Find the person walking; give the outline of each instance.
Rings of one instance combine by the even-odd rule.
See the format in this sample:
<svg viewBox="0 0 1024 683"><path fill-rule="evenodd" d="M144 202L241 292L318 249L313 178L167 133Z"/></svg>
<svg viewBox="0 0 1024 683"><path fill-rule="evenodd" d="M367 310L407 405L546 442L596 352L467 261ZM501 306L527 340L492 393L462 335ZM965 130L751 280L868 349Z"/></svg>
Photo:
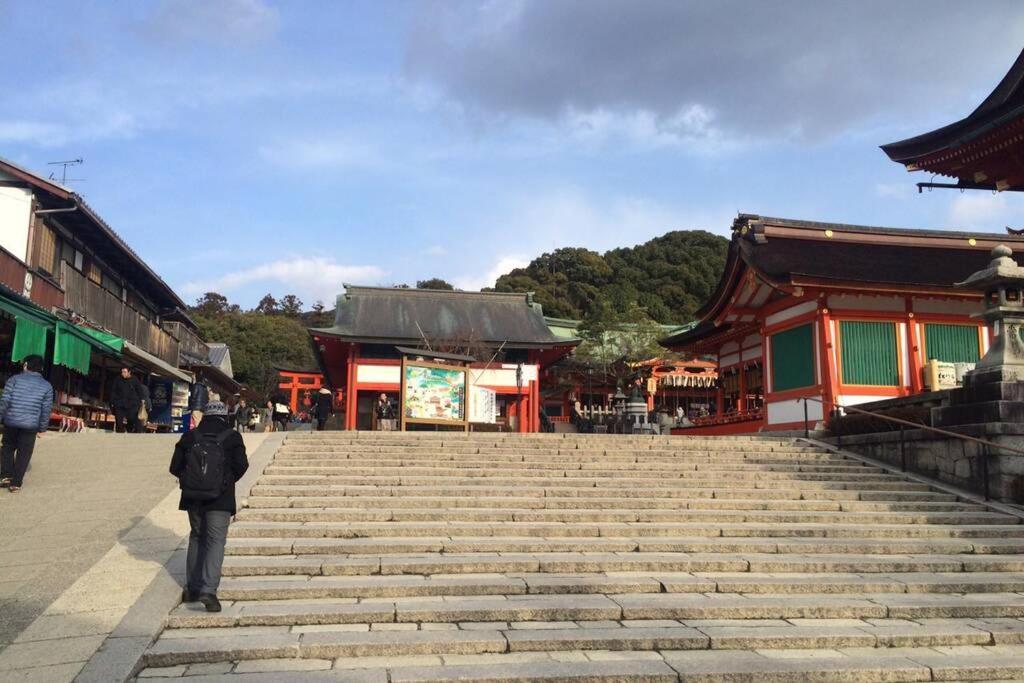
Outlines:
<svg viewBox="0 0 1024 683"><path fill-rule="evenodd" d="M375 407L375 411L377 419L377 431L393 431L394 410L385 393L381 393L377 403Z"/></svg>
<svg viewBox="0 0 1024 683"><path fill-rule="evenodd" d="M286 432L291 414L291 409L282 395L276 395L267 403L272 413L272 418L274 426L274 431Z"/></svg>
<svg viewBox="0 0 1024 683"><path fill-rule="evenodd" d="M234 426L240 433L244 433L249 430L249 424L253 409L247 403L246 399L240 398L238 403L235 408L234 413Z"/></svg>
<svg viewBox="0 0 1024 683"><path fill-rule="evenodd" d="M182 436L176 445L169 470L178 479L181 490L179 509L188 512L190 531L186 562L186 582L182 595L182 602L201 602L208 612L222 611L217 592L220 583L227 533L231 518L237 512L235 486L248 468L247 454L242 436L230 426L226 407L221 401L209 401L200 425Z"/></svg>
<svg viewBox="0 0 1024 683"><path fill-rule="evenodd" d="M324 431L326 423L329 418L334 412L333 397L330 389L323 387L318 392L314 404L314 408L316 416L317 431Z"/></svg>
<svg viewBox="0 0 1024 683"><path fill-rule="evenodd" d="M197 381L193 386L190 395L188 407L191 413L190 429L196 428L202 420L206 406L212 399L210 391L205 381L201 376L197 376Z"/></svg>
<svg viewBox="0 0 1024 683"><path fill-rule="evenodd" d="M0 448L0 487L6 488L13 493L20 490L33 452L37 435L44 433L48 427L53 401L53 389L49 382L42 377L43 359L37 355L29 355L23 363L23 372L8 380L0 397L0 422L3 426L2 444Z"/></svg>
<svg viewBox="0 0 1024 683"><path fill-rule="evenodd" d="M126 366L121 368L120 375L112 384L110 395L110 401L115 420L114 427L116 433L135 433L139 431L140 408L144 405L146 394L140 381L133 376L130 368Z"/></svg>

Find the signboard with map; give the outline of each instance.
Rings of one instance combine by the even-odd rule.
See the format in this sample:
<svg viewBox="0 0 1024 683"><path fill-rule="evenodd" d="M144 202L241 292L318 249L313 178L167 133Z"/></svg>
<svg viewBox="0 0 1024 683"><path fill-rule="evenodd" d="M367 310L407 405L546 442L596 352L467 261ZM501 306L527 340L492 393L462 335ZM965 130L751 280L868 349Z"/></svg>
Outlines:
<svg viewBox="0 0 1024 683"><path fill-rule="evenodd" d="M403 359L401 371L401 409L403 428L407 424L427 424L460 426L468 430L467 390L468 380L466 368L421 361L407 361Z"/></svg>

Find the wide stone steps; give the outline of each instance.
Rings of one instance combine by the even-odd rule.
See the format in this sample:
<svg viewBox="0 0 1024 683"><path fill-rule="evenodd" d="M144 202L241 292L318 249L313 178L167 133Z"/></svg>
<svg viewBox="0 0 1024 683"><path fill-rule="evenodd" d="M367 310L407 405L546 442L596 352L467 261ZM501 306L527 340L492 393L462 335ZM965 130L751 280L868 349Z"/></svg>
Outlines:
<svg viewBox="0 0 1024 683"><path fill-rule="evenodd" d="M1020 517L794 439L633 437L560 435L318 433L291 435L254 487L230 532L220 594L225 611L214 614L181 605L168 616L167 628L146 654L144 676L231 673L230 680L477 681L758 681L1024 680L1024 528Z"/></svg>

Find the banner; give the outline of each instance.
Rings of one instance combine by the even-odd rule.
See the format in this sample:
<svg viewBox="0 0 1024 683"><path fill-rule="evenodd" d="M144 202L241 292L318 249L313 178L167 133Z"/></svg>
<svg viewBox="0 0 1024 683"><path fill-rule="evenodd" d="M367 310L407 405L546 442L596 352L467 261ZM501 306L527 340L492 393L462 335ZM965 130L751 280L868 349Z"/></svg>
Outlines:
<svg viewBox="0 0 1024 683"><path fill-rule="evenodd" d="M476 386L472 386L470 394L470 421L476 423L485 423L492 424L496 422L497 410L497 394L495 390L484 387Z"/></svg>

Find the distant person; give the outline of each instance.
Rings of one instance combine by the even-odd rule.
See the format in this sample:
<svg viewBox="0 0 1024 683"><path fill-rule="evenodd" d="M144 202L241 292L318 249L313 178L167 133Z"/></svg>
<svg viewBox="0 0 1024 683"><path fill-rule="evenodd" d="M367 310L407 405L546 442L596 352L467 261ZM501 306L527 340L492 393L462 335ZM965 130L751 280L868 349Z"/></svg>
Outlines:
<svg viewBox="0 0 1024 683"><path fill-rule="evenodd" d="M209 388L206 384L204 379L200 375L193 386L190 394L188 407L191 413L190 429L196 428L201 422L207 404L212 400Z"/></svg>
<svg viewBox="0 0 1024 683"><path fill-rule="evenodd" d="M329 388L323 387L318 391L313 407L316 417L317 431L324 431L326 423L334 411L333 396Z"/></svg>
<svg viewBox="0 0 1024 683"><path fill-rule="evenodd" d="M30 355L24 359L23 372L8 380L0 397L0 422L3 426L2 446L0 446L0 487L6 488L13 493L20 490L34 449L36 437L47 430L52 409L54 392L49 382L42 377L43 359L37 355Z"/></svg>
<svg viewBox="0 0 1024 683"><path fill-rule="evenodd" d="M121 368L120 375L113 383L110 393L110 402L115 417L114 428L116 433L136 433L140 431L140 413L148 397L142 384L137 378L133 376L130 368L126 366Z"/></svg>
<svg viewBox="0 0 1024 683"><path fill-rule="evenodd" d="M197 427L182 436L176 445L169 470L178 479L181 490L179 509L189 513L190 532L186 563L186 582L182 595L182 602L201 602L209 613L222 610L217 595L221 575L225 546L230 519L236 512L235 485L248 469L248 461L243 438L229 424L226 406L217 400L207 403L203 419Z"/></svg>
<svg viewBox="0 0 1024 683"><path fill-rule="evenodd" d="M385 393L381 393L375 408L377 420L377 430L382 431L393 431L394 410Z"/></svg>
<svg viewBox="0 0 1024 683"><path fill-rule="evenodd" d="M279 395L275 395L268 403L268 407L271 411L274 431L286 432L291 413L290 407L283 397Z"/></svg>
<svg viewBox="0 0 1024 683"><path fill-rule="evenodd" d="M246 399L241 398L235 407L234 412L234 426L238 431L243 433L249 430L249 424L252 416L253 408L247 404Z"/></svg>

